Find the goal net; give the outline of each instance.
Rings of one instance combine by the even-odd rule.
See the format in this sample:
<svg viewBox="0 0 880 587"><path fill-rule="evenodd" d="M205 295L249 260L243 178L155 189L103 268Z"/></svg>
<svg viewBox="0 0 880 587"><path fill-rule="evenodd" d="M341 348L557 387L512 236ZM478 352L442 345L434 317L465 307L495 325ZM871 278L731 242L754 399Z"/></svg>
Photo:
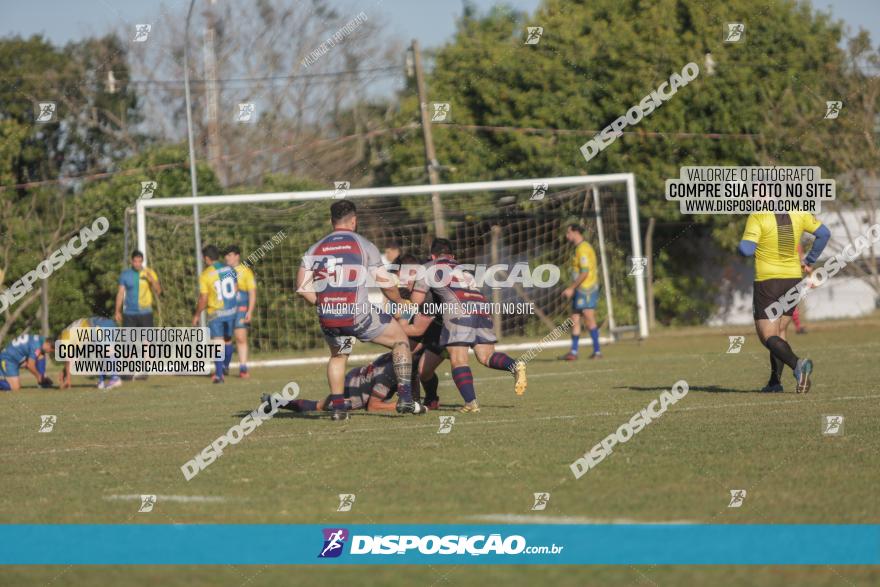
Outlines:
<svg viewBox="0 0 880 587"><path fill-rule="evenodd" d="M647 337L643 277L632 275L630 257L641 257L634 177L630 174L583 176L439 185L266 194L191 197L139 200L137 206L136 242L163 283L163 294L156 314L158 326L188 325L195 303L197 283L193 205L199 204L201 245L240 245L243 263L251 267L257 278L257 307L249 335L252 353L269 357L301 357L325 346L313 308L295 292L295 278L303 254L309 246L330 232L329 207L339 196L353 200L358 207L358 231L382 250L393 242L424 261L437 228L433 217L432 192L440 195L447 237L453 242L457 258L461 263L511 266L524 263L532 270L546 263L560 268L559 283L550 287L526 286L494 287L484 283L482 292L495 308L517 308L513 311L494 311L495 329L501 343L526 348L528 341L539 340L568 319L571 305L561 294L571 281L572 245L565 240L565 227L572 222L584 226L586 240L594 246L599 264L600 300L596 315L605 338L613 340L627 332Z"/></svg>

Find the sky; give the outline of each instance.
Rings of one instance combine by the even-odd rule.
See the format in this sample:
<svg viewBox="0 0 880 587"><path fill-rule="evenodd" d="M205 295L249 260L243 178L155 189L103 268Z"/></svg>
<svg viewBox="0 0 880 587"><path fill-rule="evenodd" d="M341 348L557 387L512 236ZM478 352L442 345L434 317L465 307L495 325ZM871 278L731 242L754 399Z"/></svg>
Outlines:
<svg viewBox="0 0 880 587"><path fill-rule="evenodd" d="M26 37L40 32L57 44L103 33L116 27L122 22L147 23L164 8L180 13L189 5L187 0L0 0L0 36L19 34ZM417 38L424 47L437 46L450 39L455 29L455 18L462 13L462 0L346 0L336 3L331 0L331 4L349 6L354 12L378 10L383 13L397 36L404 40ZM825 11L830 10L835 17L842 19L855 31L860 26L868 30L875 44L880 40L880 0L813 0L814 6ZM539 4L541 0L504 0L506 4L531 13ZM497 0L472 0L481 12L495 4ZM197 4L207 0L197 0ZM255 0L237 0L251 2Z"/></svg>

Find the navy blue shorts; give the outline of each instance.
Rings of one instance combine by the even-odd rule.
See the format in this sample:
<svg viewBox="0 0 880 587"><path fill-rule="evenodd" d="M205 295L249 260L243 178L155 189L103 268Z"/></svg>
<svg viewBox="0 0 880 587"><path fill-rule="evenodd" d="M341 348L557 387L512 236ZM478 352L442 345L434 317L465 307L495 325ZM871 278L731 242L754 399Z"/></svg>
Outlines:
<svg viewBox="0 0 880 587"><path fill-rule="evenodd" d="M574 296L572 298L572 308L573 312L577 313L588 309L592 310L597 307L599 299L599 287L594 287L594 288L587 290L576 289Z"/></svg>
<svg viewBox="0 0 880 587"><path fill-rule="evenodd" d="M209 329L211 338L219 338L230 339L233 335L236 319L236 315L229 315L210 319L207 324Z"/></svg>

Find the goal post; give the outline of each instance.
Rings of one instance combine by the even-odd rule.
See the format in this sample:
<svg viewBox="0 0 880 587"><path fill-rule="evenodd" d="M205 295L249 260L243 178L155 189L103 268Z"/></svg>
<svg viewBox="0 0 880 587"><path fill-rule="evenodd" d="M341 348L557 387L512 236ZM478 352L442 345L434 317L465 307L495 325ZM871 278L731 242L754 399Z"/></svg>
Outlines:
<svg viewBox="0 0 880 587"><path fill-rule="evenodd" d="M630 276L629 257L642 257L635 179L631 173L444 184L328 190L142 199L136 202L136 241L146 263L158 271L164 286L159 318L162 325L188 323L194 303L195 266L192 206L199 205L203 244L241 244L242 258L257 274L258 308L251 334L251 345L257 353L301 351L322 346L314 313L295 293L295 274L306 248L330 231L327 207L339 197L358 201L359 231L381 248L393 240L401 242L405 250L426 255L433 231L431 194L439 193L447 219L447 235L454 243L458 259L467 263L551 263L561 269L560 285L549 290L483 291L489 301L527 301L535 307L537 315L527 318L505 316L498 329L505 338L537 339L563 321L570 312L568 303L561 298L561 289L569 281L570 245L564 241L564 226L574 221L587 227L586 239L594 245L599 259L602 291L598 318L607 328L612 340L627 331L644 338L648 336L644 275ZM521 343L512 348L525 348L534 343Z"/></svg>

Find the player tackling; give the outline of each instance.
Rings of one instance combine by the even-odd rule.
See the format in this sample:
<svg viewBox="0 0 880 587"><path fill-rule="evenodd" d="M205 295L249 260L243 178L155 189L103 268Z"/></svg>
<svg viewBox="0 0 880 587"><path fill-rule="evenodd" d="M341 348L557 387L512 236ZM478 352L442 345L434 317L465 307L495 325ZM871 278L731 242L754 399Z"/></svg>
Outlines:
<svg viewBox="0 0 880 587"><path fill-rule="evenodd" d="M480 409L468 360L468 351L471 347L479 363L492 369L507 371L513 375L516 395L523 395L527 387L526 364L513 359L505 353L495 351L496 338L494 333L491 314L485 309L487 301L476 284L474 277L461 269L455 257L451 241L444 238L437 238L432 243L430 252L432 260L425 265L425 277L415 280L410 298L412 302L419 305L423 304L429 292L446 308L443 313L438 346L448 351L452 370L452 378L466 404L458 411L465 413L478 413ZM433 352L426 351L420 372L421 380L426 381L431 377L442 359ZM410 332L414 336L424 333L423 329Z"/></svg>
<svg viewBox="0 0 880 587"><path fill-rule="evenodd" d="M376 246L357 232L356 206L348 200L339 200L330 207L330 214L333 231L310 247L304 256L297 275L297 293L316 307L320 326L330 350L330 357L327 367L332 420L344 420L348 418L344 393L346 364L356 340L369 341L391 349L398 396L396 407L398 413L420 414L426 411L420 403L413 400L411 388L412 359L408 337L394 318L368 302L367 278L371 278L391 302L398 304L402 303L395 281L383 266L380 254Z"/></svg>

